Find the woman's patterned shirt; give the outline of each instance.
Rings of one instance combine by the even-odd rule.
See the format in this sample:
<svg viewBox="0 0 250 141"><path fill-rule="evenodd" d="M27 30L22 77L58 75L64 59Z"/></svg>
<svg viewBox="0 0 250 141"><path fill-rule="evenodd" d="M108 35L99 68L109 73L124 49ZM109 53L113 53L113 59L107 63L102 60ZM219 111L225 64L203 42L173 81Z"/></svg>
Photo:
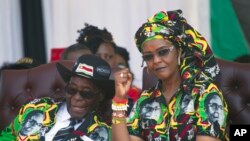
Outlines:
<svg viewBox="0 0 250 141"><path fill-rule="evenodd" d="M226 121L228 113L227 106L222 94L215 85L211 83L208 87L203 90L199 90L190 94L183 93L183 92L180 88L176 93L171 99L169 103L166 103L165 99L160 90L160 82L155 87L142 93L141 96L135 104L127 120L127 124L129 131L130 135L137 136L145 140L150 141L194 141L197 135L211 136L223 140L229 140L225 131L226 125Z"/></svg>

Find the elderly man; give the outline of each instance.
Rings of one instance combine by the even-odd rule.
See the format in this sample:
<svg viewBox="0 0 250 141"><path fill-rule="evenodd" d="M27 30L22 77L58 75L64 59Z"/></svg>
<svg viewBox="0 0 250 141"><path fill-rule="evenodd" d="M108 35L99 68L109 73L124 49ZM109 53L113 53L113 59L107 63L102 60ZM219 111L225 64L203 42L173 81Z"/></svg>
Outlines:
<svg viewBox="0 0 250 141"><path fill-rule="evenodd" d="M0 135L0 140L17 140L21 141L32 140L68 141L69 140L89 140L87 141L95 140L96 136L92 135L102 135L102 140L110 140L110 127L102 120L97 111L100 102L113 96L114 92L114 81L109 79L111 72L111 70L108 63L98 57L91 55L83 55L78 58L72 70L69 70L58 62L57 68L61 76L66 83L65 89L66 97L64 101L58 103L50 98L46 98L36 99L24 105L15 119ZM42 113L42 120L39 119L39 128L30 128L29 134L23 134L24 129L23 127L27 124L35 126L38 122L34 122L37 120L30 120L26 118L32 117L32 113Z"/></svg>

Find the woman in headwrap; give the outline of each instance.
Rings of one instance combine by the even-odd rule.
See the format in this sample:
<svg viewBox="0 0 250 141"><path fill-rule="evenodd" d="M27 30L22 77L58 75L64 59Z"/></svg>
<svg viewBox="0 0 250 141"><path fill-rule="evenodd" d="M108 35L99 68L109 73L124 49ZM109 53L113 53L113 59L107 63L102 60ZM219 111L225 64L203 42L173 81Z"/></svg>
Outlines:
<svg viewBox="0 0 250 141"><path fill-rule="evenodd" d="M124 69L115 73L116 93L113 99L112 108L113 112L112 117L112 137L114 141L141 141L145 140L152 141L210 141L229 140L225 131L226 125L226 120L228 112L227 105L219 88L214 84L214 80L219 72L219 68L206 40L194 29L190 26L182 16L182 10L174 10L176 11L159 12L152 17L138 29L135 35L135 41L138 48L142 55L143 60L146 62L148 71L156 76L159 80L157 84L152 88L148 90L144 90L132 109L130 115L126 117L127 103L127 92L131 82L131 74L128 69ZM206 98L214 94L217 98L213 100ZM206 110L207 106L213 112L213 116Z"/></svg>

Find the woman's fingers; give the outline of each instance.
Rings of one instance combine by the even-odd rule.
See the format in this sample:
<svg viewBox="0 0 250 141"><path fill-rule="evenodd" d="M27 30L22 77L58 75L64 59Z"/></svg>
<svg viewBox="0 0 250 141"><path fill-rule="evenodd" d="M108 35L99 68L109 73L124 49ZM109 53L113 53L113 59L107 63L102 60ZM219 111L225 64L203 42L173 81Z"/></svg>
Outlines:
<svg viewBox="0 0 250 141"><path fill-rule="evenodd" d="M117 81L121 80L125 80L128 79L128 74L130 73L128 69L126 68L115 72L114 75L115 73L115 80Z"/></svg>
<svg viewBox="0 0 250 141"><path fill-rule="evenodd" d="M131 80L132 76L132 75L127 68L126 68L115 72L114 77L115 75L116 92L116 96L122 97L127 96L127 93L130 87L132 79Z"/></svg>

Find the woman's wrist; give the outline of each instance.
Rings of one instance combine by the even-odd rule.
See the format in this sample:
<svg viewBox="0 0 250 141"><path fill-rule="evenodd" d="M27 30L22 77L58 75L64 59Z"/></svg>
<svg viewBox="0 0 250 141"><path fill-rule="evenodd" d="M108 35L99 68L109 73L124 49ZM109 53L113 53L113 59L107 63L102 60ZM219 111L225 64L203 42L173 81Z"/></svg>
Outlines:
<svg viewBox="0 0 250 141"><path fill-rule="evenodd" d="M112 103L112 110L115 111L127 111L128 106L129 108L128 103L128 99L121 99L115 96L114 98L113 96Z"/></svg>
<svg viewBox="0 0 250 141"><path fill-rule="evenodd" d="M128 102L128 98L123 98L115 96L114 96L112 100L113 102L121 104L126 104Z"/></svg>
<svg viewBox="0 0 250 141"><path fill-rule="evenodd" d="M116 96L114 98L113 96L112 103L112 111L113 109L112 118L112 124L115 124L126 123L126 113L128 106L128 99L126 98L120 98Z"/></svg>
<svg viewBox="0 0 250 141"><path fill-rule="evenodd" d="M117 111L113 110L112 117L112 124L115 124L126 123L126 111Z"/></svg>

